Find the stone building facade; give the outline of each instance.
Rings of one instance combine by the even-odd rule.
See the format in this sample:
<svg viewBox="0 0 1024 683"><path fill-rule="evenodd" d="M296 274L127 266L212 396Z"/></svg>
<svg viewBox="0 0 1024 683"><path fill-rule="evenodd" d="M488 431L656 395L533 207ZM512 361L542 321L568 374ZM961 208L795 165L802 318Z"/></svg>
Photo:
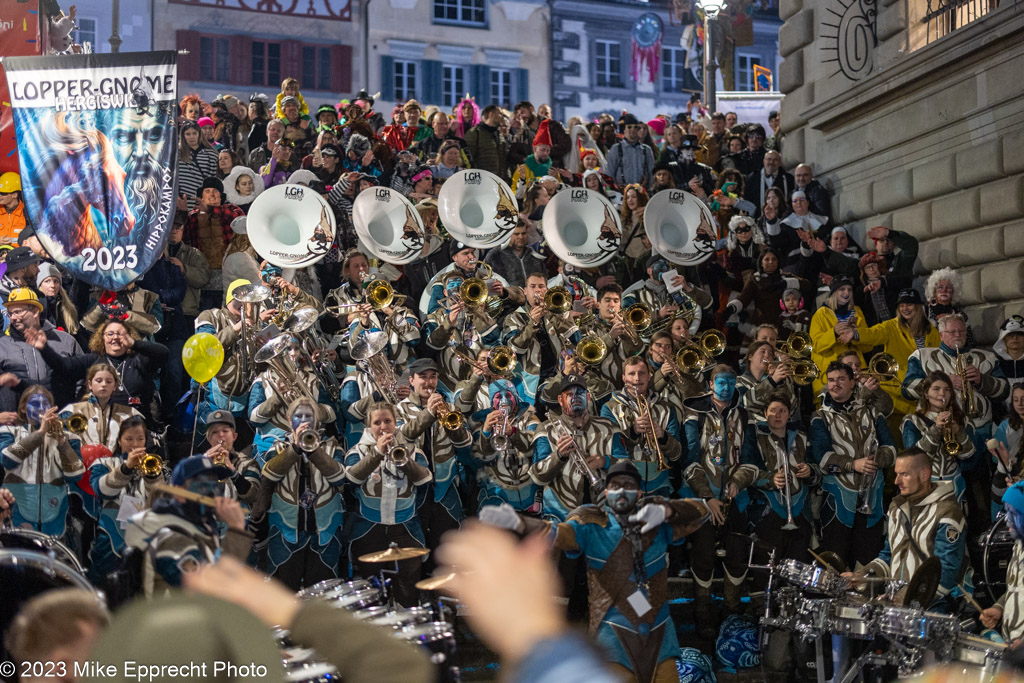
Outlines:
<svg viewBox="0 0 1024 683"><path fill-rule="evenodd" d="M816 176L835 191L833 220L851 227L858 240L875 224L909 232L920 240L919 273L947 266L959 269L964 279L962 300L982 342L990 342L1006 315L1024 313L1024 78L1024 13L1012 3L998 0L882 0L879 6L872 0L781 0L779 46L783 61L778 82L785 95L781 108L784 165L790 168L803 160L812 163Z"/></svg>

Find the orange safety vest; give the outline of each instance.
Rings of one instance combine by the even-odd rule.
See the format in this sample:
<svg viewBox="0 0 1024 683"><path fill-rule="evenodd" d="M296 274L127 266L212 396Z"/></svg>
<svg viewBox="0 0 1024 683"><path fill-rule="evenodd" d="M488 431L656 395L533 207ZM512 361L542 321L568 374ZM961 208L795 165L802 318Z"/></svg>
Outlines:
<svg viewBox="0 0 1024 683"><path fill-rule="evenodd" d="M5 242L16 243L22 229L26 226L25 209L24 201L20 201L14 211L9 212L0 208L0 238Z"/></svg>

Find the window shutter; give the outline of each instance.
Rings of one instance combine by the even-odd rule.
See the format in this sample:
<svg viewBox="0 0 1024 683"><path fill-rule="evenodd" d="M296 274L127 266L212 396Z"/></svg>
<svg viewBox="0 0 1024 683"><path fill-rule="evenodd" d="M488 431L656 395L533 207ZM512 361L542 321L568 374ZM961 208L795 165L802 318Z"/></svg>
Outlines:
<svg viewBox="0 0 1024 683"><path fill-rule="evenodd" d="M184 80L198 80L199 74L200 44L198 32L186 30L177 30L176 35L176 49L181 50L186 50L189 54L179 54L177 58L178 69L178 78Z"/></svg>
<svg viewBox="0 0 1024 683"><path fill-rule="evenodd" d="M469 93L475 98L476 103L482 108L492 103L491 99L490 80L490 68L486 65L470 65Z"/></svg>
<svg viewBox="0 0 1024 683"><path fill-rule="evenodd" d="M330 49L330 78L331 90L340 93L342 98L349 96L351 90L352 72L352 45L332 45Z"/></svg>
<svg viewBox="0 0 1024 683"><path fill-rule="evenodd" d="M422 72L418 92L421 102L440 103L442 96L442 65L440 61L432 60L422 60Z"/></svg>
<svg viewBox="0 0 1024 683"><path fill-rule="evenodd" d="M530 100L529 85L529 74L527 69L516 69L515 80L512 90L512 98L513 107L518 101Z"/></svg>
<svg viewBox="0 0 1024 683"><path fill-rule="evenodd" d="M238 85L248 85L252 83L251 59L252 49L252 39L245 35L231 35L230 40L230 65L231 83Z"/></svg>
<svg viewBox="0 0 1024 683"><path fill-rule="evenodd" d="M387 102L393 102L395 97L394 90L394 58L387 55L382 55L381 60L381 73L380 77L381 91L381 99Z"/></svg>

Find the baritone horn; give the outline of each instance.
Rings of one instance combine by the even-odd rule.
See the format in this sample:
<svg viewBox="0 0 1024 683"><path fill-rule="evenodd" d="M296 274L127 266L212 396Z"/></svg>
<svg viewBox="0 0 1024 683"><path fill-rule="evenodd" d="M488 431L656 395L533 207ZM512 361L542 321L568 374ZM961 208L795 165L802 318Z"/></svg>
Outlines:
<svg viewBox="0 0 1024 683"><path fill-rule="evenodd" d="M492 348L487 358L487 364L489 371L498 376L505 377L512 377L517 364L517 360L516 356L510 347L505 345L500 345Z"/></svg>
<svg viewBox="0 0 1024 683"><path fill-rule="evenodd" d="M548 289L544 297L544 304L546 309L550 312L559 314L564 313L571 309L573 304L573 299L567 288L563 286L557 286L550 289Z"/></svg>
<svg viewBox="0 0 1024 683"><path fill-rule="evenodd" d="M674 362L681 373L697 377L705 370L710 362L709 356L701 346L692 342L687 342L676 354L674 358Z"/></svg>
<svg viewBox="0 0 1024 683"><path fill-rule="evenodd" d="M722 354L726 348L726 340L724 334L720 331L716 329L708 329L701 334L698 338L698 344L704 352L709 358L716 357Z"/></svg>
<svg viewBox="0 0 1024 683"><path fill-rule="evenodd" d="M791 333L787 339L778 345L778 351L780 354L794 358L809 358L813 350L813 345L809 334L801 331Z"/></svg>

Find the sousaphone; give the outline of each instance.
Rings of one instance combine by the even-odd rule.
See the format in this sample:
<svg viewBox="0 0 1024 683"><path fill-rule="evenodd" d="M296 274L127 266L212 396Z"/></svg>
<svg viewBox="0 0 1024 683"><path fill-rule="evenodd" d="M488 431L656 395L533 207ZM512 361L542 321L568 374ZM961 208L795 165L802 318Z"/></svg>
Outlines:
<svg viewBox="0 0 1024 683"><path fill-rule="evenodd" d="M352 218L356 231L362 242L376 257L385 262L396 265L407 264L418 258L422 252L425 236L425 231L421 219L412 202L395 190L384 187L370 187L360 193L354 200Z"/></svg>
<svg viewBox="0 0 1024 683"><path fill-rule="evenodd" d="M698 265L709 259L715 252L715 221L710 209L692 194L683 190L667 189L656 193L645 207L643 220L645 230L654 251L672 263L684 266Z"/></svg>
<svg viewBox="0 0 1024 683"><path fill-rule="evenodd" d="M572 188L560 192L546 205L543 215L543 222L546 241L554 253L564 262L580 268L592 268L606 263L616 256L620 245L622 231L620 218L610 201L600 193L583 188Z"/></svg>
<svg viewBox="0 0 1024 683"><path fill-rule="evenodd" d="M282 268L301 268L314 264L326 256L335 239L335 221L333 211L321 195L305 186L293 184L283 184L267 189L252 202L247 218L247 231L251 244L258 254L270 263Z"/></svg>
<svg viewBox="0 0 1024 683"><path fill-rule="evenodd" d="M500 247L507 243L518 222L518 204L510 187L496 175L480 169L470 169L457 172L443 183L438 199L439 217L453 239L476 248L487 248Z"/></svg>

